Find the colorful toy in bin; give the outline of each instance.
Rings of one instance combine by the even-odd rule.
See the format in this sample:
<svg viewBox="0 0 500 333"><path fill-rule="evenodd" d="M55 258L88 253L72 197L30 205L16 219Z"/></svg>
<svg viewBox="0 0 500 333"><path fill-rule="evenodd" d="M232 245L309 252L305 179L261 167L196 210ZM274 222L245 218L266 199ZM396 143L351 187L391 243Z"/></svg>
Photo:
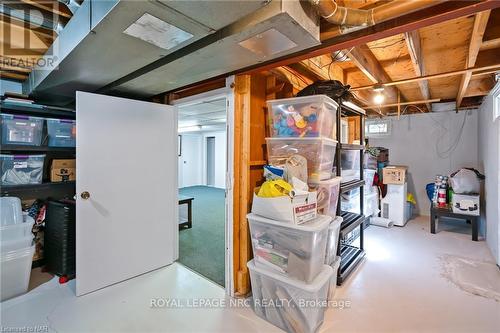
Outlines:
<svg viewBox="0 0 500 333"><path fill-rule="evenodd" d="M291 137L302 137L307 136L316 137L319 135L317 125L317 110L311 107L304 107L299 111L295 110L294 106L289 105L286 112L275 111L273 115L274 119L274 127L276 136Z"/></svg>
<svg viewBox="0 0 500 333"><path fill-rule="evenodd" d="M318 95L314 96L308 96L268 101L270 132L272 137L320 137L333 139L336 135L335 121L338 104L330 98L324 95Z"/></svg>

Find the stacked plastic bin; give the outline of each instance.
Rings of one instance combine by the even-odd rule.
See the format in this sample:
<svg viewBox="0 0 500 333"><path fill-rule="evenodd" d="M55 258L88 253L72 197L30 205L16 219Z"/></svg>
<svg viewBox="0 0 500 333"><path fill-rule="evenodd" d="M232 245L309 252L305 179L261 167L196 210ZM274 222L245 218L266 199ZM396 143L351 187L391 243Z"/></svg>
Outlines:
<svg viewBox="0 0 500 333"><path fill-rule="evenodd" d="M271 219L275 214L266 215L264 211L258 210L260 215L252 213L247 216L249 220L254 259L248 263L251 279L255 310L256 314L277 326L289 332L315 332L323 322L327 301L335 290L338 265L336 257L341 218L336 218L337 204L341 178L332 178L332 171L336 149L336 114L338 106L336 102L324 95L311 96L268 101L270 137L266 139L269 165L284 166L291 156L299 155L307 159L307 178L310 191L316 192L317 217L309 221L279 221ZM271 300L286 300L275 307L265 303Z"/></svg>
<svg viewBox="0 0 500 333"><path fill-rule="evenodd" d="M0 233L0 271L1 277L0 300L3 301L22 294L28 290L32 261L35 249L33 242L32 228L34 224L34 220L30 217L22 214L20 198L12 197L0 197L1 209L0 214L1 218Z"/></svg>

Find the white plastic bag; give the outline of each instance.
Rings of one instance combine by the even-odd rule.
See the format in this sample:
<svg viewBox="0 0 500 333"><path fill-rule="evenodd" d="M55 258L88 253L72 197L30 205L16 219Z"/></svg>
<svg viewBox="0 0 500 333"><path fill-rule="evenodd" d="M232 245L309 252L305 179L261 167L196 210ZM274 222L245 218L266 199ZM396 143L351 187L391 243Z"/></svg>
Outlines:
<svg viewBox="0 0 500 333"><path fill-rule="evenodd" d="M480 191L480 180L475 172L471 170L463 168L461 169L450 177L449 180L450 185L456 194L478 194Z"/></svg>

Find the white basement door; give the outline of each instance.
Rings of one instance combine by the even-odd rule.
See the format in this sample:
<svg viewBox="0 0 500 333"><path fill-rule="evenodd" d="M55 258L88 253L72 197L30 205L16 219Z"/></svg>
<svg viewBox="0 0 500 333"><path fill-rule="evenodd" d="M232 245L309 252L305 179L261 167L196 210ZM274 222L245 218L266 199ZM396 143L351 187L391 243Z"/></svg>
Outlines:
<svg viewBox="0 0 500 333"><path fill-rule="evenodd" d="M170 264L174 261L174 233L177 229L177 116L175 107L164 105L82 92L77 92L76 98L77 120L77 177L76 184L77 196L76 219L76 294L79 296L125 280Z"/></svg>

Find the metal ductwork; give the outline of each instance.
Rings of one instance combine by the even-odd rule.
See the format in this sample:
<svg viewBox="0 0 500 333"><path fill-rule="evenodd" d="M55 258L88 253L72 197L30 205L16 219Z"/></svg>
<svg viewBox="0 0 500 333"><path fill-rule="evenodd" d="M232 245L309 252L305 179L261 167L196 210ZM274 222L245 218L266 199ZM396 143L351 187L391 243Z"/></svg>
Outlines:
<svg viewBox="0 0 500 333"><path fill-rule="evenodd" d="M232 0L200 0L188 1L154 0L141 1L127 0L97 1L86 0L59 36L56 45L60 46L58 68L51 71L33 70L25 86L24 93L30 93L42 103L65 104L72 101L77 90L112 94L131 97L146 98L268 60L298 51L319 44L319 16L309 3L298 0L248 1Z"/></svg>
<svg viewBox="0 0 500 333"><path fill-rule="evenodd" d="M266 2L256 1L223 0L209 1L204 0L182 1L160 0L85 0L44 56L48 58L55 56L57 68L50 70L42 68L35 68L23 86L24 93L33 95L39 102L60 105L64 105L73 102L76 90L92 92L123 77L130 73L202 39L266 5ZM157 33L159 30L163 35Z"/></svg>
<svg viewBox="0 0 500 333"><path fill-rule="evenodd" d="M309 0L317 9L319 14L326 20L331 23L341 26L358 27L365 27L370 26L407 14L438 4L445 1L412 0L410 1L391 1L383 5L370 9L357 9L340 6L333 0Z"/></svg>

